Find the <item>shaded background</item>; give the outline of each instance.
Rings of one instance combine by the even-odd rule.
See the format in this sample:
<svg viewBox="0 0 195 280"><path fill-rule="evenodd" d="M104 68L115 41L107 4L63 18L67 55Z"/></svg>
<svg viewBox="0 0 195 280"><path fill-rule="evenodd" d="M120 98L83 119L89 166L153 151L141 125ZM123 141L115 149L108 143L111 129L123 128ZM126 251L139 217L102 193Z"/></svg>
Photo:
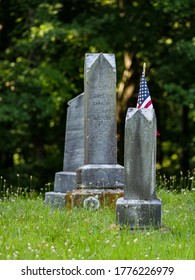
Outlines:
<svg viewBox="0 0 195 280"><path fill-rule="evenodd" d="M118 162L123 165L123 151L124 121L127 108L136 106L139 84L143 62L147 64L146 74L148 85L156 112L160 137L158 137L158 148L157 171L163 174L171 175L180 173L185 174L194 168L194 127L195 113L194 109L195 93L195 24L192 24L195 17L195 1L187 0L162 1L92 0L73 1L67 0L0 0L0 171L1 181L5 178L10 185L18 182L19 174L23 184L33 183L33 187L39 189L49 182L53 182L55 172L62 170L63 162L64 142L67 102L74 97L83 92L84 53L93 52L101 52L114 53L116 57L117 71L117 90L118 108L117 112L118 130Z"/></svg>

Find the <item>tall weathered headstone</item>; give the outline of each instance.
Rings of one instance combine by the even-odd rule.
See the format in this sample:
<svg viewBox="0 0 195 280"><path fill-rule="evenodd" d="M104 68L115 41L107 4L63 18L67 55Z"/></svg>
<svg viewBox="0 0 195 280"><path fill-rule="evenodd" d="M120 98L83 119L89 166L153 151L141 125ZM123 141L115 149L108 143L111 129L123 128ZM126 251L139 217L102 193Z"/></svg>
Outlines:
<svg viewBox="0 0 195 280"><path fill-rule="evenodd" d="M84 148L85 152L84 161L84 165L77 169L77 187L84 189L120 188L124 186L124 168L117 164L117 149L116 126L116 75L115 56L112 54L96 54L86 54L85 61L84 84L84 111L85 115L84 119L85 133L84 137L85 143Z"/></svg>
<svg viewBox="0 0 195 280"><path fill-rule="evenodd" d="M157 228L161 226L161 200L157 199L155 189L156 191L156 118L154 109L145 109L129 108L126 115L125 132L125 145L124 158L125 180L124 198L118 198L116 205L116 214L117 222L122 225L124 224L129 225L130 228L149 228L151 225Z"/></svg>
<svg viewBox="0 0 195 280"><path fill-rule="evenodd" d="M67 117L66 122L65 143L64 153L63 172L57 172L55 175L54 192L50 192L46 193L45 200L46 203L55 203L64 206L65 204L65 195L67 191L71 191L76 188L76 169L84 163L84 102L83 104L84 93L83 93L68 102Z"/></svg>

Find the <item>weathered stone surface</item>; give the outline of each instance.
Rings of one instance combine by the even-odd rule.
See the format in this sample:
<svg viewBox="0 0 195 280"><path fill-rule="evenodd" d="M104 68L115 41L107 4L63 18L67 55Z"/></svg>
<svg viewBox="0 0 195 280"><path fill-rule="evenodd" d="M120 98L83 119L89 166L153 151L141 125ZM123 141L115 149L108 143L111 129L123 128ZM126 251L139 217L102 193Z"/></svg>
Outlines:
<svg viewBox="0 0 195 280"><path fill-rule="evenodd" d="M77 184L78 188L83 188L87 186L89 188L101 188L105 189L112 188L123 188L124 186L124 170L121 166L117 164L113 165L104 164L100 165L90 164L77 169Z"/></svg>
<svg viewBox="0 0 195 280"><path fill-rule="evenodd" d="M83 207L90 210L96 210L100 207L100 203L97 197L91 196L89 196L89 197L85 199L83 203Z"/></svg>
<svg viewBox="0 0 195 280"><path fill-rule="evenodd" d="M131 228L148 228L152 226L157 228L161 226L161 200L157 199L155 190L156 188L156 122L155 111L152 109L145 109L129 108L127 113L125 127L125 152L124 157L125 179L125 185L124 198L117 199L116 210L117 222L122 225L127 224Z"/></svg>
<svg viewBox="0 0 195 280"><path fill-rule="evenodd" d="M66 191L70 191L76 188L76 172L75 172L61 171L63 172L59 172L55 173L54 190L56 192L60 192L65 193Z"/></svg>
<svg viewBox="0 0 195 280"><path fill-rule="evenodd" d="M54 190L56 192L60 192L64 193L64 192L73 190L76 186L76 169L84 163L84 93L83 93L68 102L67 117L66 124L65 141L64 156L63 171L55 173Z"/></svg>
<svg viewBox="0 0 195 280"><path fill-rule="evenodd" d="M63 192L70 191L76 188L76 169L81 166L84 162L84 93L83 93L68 102L67 117L66 123L65 142L64 155L63 170L62 172L58 172L55 174L54 187L54 192Z"/></svg>
<svg viewBox="0 0 195 280"><path fill-rule="evenodd" d="M89 197L94 197L98 199L101 207L109 206L115 209L117 199L124 196L124 191L120 188L118 189L79 189L69 192L66 193L65 200L65 205L66 209L71 209L77 207L83 207L84 203L85 200Z"/></svg>
<svg viewBox="0 0 195 280"><path fill-rule="evenodd" d="M100 54L86 54L85 61L85 67L84 88L85 94L84 98L85 114L85 164L117 164L117 150L116 127L116 77L115 56L112 54Z"/></svg>
<svg viewBox="0 0 195 280"><path fill-rule="evenodd" d="M125 142L124 155L125 177L125 183L126 187L125 192L125 198L129 199L152 199L155 197L156 179L156 122L155 111L152 109L145 109L129 108L126 116L125 129Z"/></svg>
<svg viewBox="0 0 195 280"><path fill-rule="evenodd" d="M85 151L84 166L79 167L77 170L77 187L80 188L103 188L101 187L110 188L124 187L124 174L122 175L124 168L117 164L117 150L116 127L116 75L115 56L112 54L105 54L101 53L99 54L86 54L85 61L85 66L84 89L85 93L84 100L84 106L85 146Z"/></svg>
<svg viewBox="0 0 195 280"><path fill-rule="evenodd" d="M84 99L84 93L83 93L68 102L69 108L68 106L67 113L66 126L65 139L64 158L63 167L63 171L55 173L54 188L54 192L46 193L45 199L45 203L52 203L53 205L54 201L59 201L59 206L65 205L64 201L64 193L72 190L76 188L76 169L80 166L84 164Z"/></svg>
<svg viewBox="0 0 195 280"><path fill-rule="evenodd" d="M135 228L141 229L148 228L152 227L157 228L161 227L161 202L159 199L145 200L133 199L129 199L119 198L116 203L116 222L122 225L128 225L132 229L137 229Z"/></svg>
<svg viewBox="0 0 195 280"><path fill-rule="evenodd" d="M84 159L84 92L68 102L69 108L68 106L67 113L66 128L65 137L64 160L63 167L63 171L66 171L75 172L77 168L84 164Z"/></svg>
<svg viewBox="0 0 195 280"><path fill-rule="evenodd" d="M65 200L66 194L64 193L51 192L47 192L45 195L45 204L50 204L55 207L65 207Z"/></svg>

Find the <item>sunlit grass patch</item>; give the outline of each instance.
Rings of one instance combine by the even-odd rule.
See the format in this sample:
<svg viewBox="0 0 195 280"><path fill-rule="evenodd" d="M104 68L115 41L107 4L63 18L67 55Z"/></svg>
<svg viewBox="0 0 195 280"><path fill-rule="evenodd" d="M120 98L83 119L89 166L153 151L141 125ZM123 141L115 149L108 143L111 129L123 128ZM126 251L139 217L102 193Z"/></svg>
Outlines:
<svg viewBox="0 0 195 280"><path fill-rule="evenodd" d="M116 215L114 210L107 207L94 211L83 209L75 209L69 210L52 208L50 205L45 206L42 196L33 199L16 196L0 202L0 259L194 259L195 255L195 219L194 215L195 207L195 192L186 191L181 193L159 190L158 197L162 199L163 216L162 219L162 228L158 230L131 230L127 227L120 228L116 223Z"/></svg>

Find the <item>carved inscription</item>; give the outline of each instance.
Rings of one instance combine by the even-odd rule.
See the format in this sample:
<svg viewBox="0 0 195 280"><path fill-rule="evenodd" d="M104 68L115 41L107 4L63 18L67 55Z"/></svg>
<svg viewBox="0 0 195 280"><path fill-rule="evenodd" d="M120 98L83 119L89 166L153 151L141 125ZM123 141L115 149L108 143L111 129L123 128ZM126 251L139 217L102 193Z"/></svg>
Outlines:
<svg viewBox="0 0 195 280"><path fill-rule="evenodd" d="M110 64L105 58L100 55L97 61L93 62L96 64L91 66L91 70L87 72L85 83L85 91L86 93L85 104L87 112L86 115L86 136L87 162L90 163L103 164L116 163L116 127L116 74Z"/></svg>

